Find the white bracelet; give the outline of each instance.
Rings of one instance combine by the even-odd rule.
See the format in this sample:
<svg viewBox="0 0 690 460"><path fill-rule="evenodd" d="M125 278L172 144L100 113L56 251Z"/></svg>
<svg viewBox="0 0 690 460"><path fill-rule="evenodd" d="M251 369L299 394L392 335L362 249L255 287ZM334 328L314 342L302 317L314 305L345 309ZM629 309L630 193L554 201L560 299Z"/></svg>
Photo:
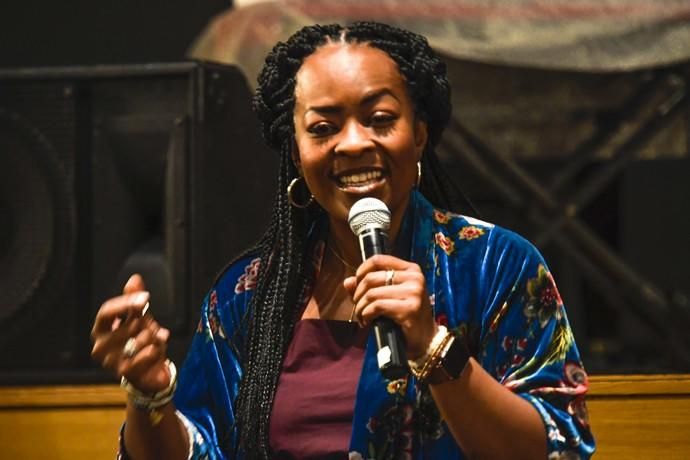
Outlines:
<svg viewBox="0 0 690 460"><path fill-rule="evenodd" d="M424 354L414 360L408 360L408 364L410 368L417 369L421 369L424 364L438 347L449 333L447 328L443 325L438 325L438 329L436 333L429 344Z"/></svg>
<svg viewBox="0 0 690 460"><path fill-rule="evenodd" d="M172 400L177 386L177 371L176 367L172 361L166 359L166 364L170 374L170 381L167 387L159 392L151 393L144 393L136 388L122 375L120 386L128 393L129 399L137 409L147 410L151 411L167 404Z"/></svg>

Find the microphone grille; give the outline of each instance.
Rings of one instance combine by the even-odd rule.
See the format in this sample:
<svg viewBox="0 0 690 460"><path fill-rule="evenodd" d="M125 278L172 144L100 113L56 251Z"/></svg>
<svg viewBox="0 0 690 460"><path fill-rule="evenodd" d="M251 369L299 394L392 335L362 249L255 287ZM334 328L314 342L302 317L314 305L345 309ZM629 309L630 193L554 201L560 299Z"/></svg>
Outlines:
<svg viewBox="0 0 690 460"><path fill-rule="evenodd" d="M390 224L390 212L385 203L377 198L367 197L359 200L354 204L350 210L348 220L351 229L355 235L359 235L359 233L367 227L372 226L380 228L385 231L388 231Z"/></svg>

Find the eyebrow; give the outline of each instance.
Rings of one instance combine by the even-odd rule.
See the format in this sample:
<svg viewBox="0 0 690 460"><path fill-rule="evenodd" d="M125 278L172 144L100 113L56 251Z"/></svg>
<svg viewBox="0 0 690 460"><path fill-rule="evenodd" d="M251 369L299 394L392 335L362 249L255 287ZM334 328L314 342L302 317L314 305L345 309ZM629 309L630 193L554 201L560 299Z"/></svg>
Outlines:
<svg viewBox="0 0 690 460"><path fill-rule="evenodd" d="M370 93L365 95L360 102L360 106L368 105L386 95L389 95L398 101L398 99L391 89L385 88L375 90ZM338 113L343 109L339 106L335 105L327 105L319 106L317 105L307 106L305 113L312 111L324 114L331 114Z"/></svg>

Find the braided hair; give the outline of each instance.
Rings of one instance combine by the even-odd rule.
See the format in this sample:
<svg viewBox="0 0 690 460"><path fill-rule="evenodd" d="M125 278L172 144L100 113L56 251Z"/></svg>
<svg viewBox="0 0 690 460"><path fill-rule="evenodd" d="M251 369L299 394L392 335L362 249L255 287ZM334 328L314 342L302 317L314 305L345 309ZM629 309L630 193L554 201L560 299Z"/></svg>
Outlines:
<svg viewBox="0 0 690 460"><path fill-rule="evenodd" d="M446 207L449 202L447 187L438 178L441 171L434 150L450 117L450 86L447 79L445 65L434 53L425 38L411 32L376 22L358 22L345 27L336 24L307 26L298 31L285 42L279 42L268 55L259 77L253 105L260 122L265 143L280 153L278 187L271 221L257 248L262 262L248 320L248 333L243 362L244 373L236 403L236 425L239 429L239 447L247 458L270 458L269 421L276 388L284 356L292 336L294 325L298 319L300 300L306 293L312 273L305 257L307 226L314 217L314 209L297 209L289 204L286 192L287 185L298 173L291 159L295 130L293 122L296 75L304 59L327 42L362 43L383 50L395 61L406 83L417 116L427 123L428 139L422 159L421 191L436 205Z"/></svg>

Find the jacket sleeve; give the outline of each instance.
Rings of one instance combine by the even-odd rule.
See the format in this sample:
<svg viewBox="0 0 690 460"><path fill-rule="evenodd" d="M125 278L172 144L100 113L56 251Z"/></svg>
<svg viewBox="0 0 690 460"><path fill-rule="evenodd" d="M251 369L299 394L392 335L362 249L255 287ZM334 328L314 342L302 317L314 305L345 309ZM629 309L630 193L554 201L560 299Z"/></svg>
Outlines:
<svg viewBox="0 0 690 460"><path fill-rule="evenodd" d="M563 303L553 278L542 256L533 245L514 233L495 227L490 238L485 259L487 267L492 267L483 280L485 307L482 317L480 345L480 357L484 368L506 387L531 403L542 417L547 435L549 459L588 459L594 451L594 441L589 425L585 397L588 387L588 380L568 321Z"/></svg>
<svg viewBox="0 0 690 460"><path fill-rule="evenodd" d="M258 259L241 261L229 268L207 295L202 306L199 324L193 338L186 360L180 371L179 383L174 400L180 417L187 428L192 446L191 459L228 459L238 458L235 454L237 442L234 411L233 406L238 393L242 375L241 356L246 329L246 313L258 270Z"/></svg>

